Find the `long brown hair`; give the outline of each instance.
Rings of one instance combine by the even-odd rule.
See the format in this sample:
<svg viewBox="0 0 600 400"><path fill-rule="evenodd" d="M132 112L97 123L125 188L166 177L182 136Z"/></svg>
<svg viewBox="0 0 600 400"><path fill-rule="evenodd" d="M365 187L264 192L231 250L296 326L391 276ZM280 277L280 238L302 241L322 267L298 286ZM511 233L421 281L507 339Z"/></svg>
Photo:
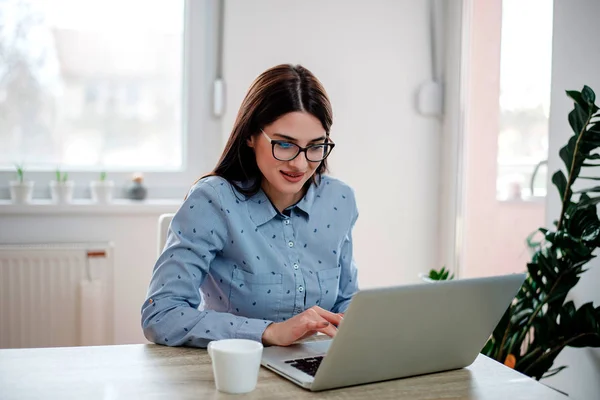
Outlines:
<svg viewBox="0 0 600 400"><path fill-rule="evenodd" d="M247 196L252 196L259 191L263 178L256 161L254 152L247 144L248 139L253 135L258 134L262 128L272 123L285 114L292 112L306 112L319 119L328 137L332 123L332 111L329 99L320 81L307 69L299 65L282 64L269 69L257 77L250 87L241 105L230 136L216 168L208 176L219 176L226 179L241 193ZM327 169L326 160L323 160L307 184L315 183ZM245 184L240 186L237 182Z"/></svg>

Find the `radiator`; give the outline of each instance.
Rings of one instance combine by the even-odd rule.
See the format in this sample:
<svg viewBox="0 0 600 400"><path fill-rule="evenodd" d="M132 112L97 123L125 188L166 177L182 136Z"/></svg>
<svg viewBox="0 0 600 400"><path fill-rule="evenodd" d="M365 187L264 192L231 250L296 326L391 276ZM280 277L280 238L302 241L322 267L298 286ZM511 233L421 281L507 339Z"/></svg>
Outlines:
<svg viewBox="0 0 600 400"><path fill-rule="evenodd" d="M48 244L0 245L0 348L54 347L113 344L113 245L109 243L92 243L74 244Z"/></svg>

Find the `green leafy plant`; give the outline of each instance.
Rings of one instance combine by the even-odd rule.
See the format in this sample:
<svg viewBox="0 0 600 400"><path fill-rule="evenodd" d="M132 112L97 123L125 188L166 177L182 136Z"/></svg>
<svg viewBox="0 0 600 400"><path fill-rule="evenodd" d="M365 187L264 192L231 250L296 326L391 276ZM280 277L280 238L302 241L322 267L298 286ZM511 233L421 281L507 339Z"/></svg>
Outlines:
<svg viewBox="0 0 600 400"><path fill-rule="evenodd" d="M450 271L445 268L445 266L444 266L438 271L434 269L431 269L428 275L429 279L438 281L439 280L451 280L454 278L454 274L450 274Z"/></svg>
<svg viewBox="0 0 600 400"><path fill-rule="evenodd" d="M543 239L534 242L532 235L527 240L528 246L534 249L531 261L527 265L527 273L525 282L483 349L483 353L538 380L559 373L567 366L553 367L555 359L565 347L600 347L600 308L588 302L577 308L572 300L566 301L569 292L577 285L587 263L595 257L593 253L600 245L600 222L596 209L600 196L589 196L600 191L600 185L575 190L574 185L578 180L599 181L600 177L591 172L600 166L600 154L596 153L600 146L600 110L595 104L595 92L585 85L582 91L566 91L567 95L574 101L574 107L567 117L574 134L558 154L566 166L566 174L560 169L551 178L558 191L562 201L561 212L553 228L540 228L537 232Z"/></svg>
<svg viewBox="0 0 600 400"><path fill-rule="evenodd" d="M68 173L61 173L61 172L58 168L55 173L56 177L56 181L60 183L60 182L64 182L63 183L68 181Z"/></svg>
<svg viewBox="0 0 600 400"><path fill-rule="evenodd" d="M107 175L105 171L101 171L103 172L100 172L100 175L99 180L102 182L106 181Z"/></svg>
<svg viewBox="0 0 600 400"><path fill-rule="evenodd" d="M24 170L23 165L19 164L15 164L16 174L17 172L17 178L18 182L22 184L24 181Z"/></svg>

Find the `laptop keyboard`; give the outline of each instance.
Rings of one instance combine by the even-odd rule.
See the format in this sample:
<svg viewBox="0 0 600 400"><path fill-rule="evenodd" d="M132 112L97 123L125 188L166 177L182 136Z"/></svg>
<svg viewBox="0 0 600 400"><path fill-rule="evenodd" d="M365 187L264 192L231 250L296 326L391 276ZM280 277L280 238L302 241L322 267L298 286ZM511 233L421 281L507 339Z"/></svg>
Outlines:
<svg viewBox="0 0 600 400"><path fill-rule="evenodd" d="M311 357L292 360L285 361L285 363L302 371L309 375L314 377L317 371L317 370L323 359L323 356L319 356L315 357Z"/></svg>

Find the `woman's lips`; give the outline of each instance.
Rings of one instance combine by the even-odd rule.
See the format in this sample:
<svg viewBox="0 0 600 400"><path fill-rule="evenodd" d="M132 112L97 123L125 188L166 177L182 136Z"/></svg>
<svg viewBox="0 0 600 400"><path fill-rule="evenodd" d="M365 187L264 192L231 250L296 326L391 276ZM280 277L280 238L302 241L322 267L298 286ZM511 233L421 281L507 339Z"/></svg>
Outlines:
<svg viewBox="0 0 600 400"><path fill-rule="evenodd" d="M296 172L280 171L280 172L284 178L285 179L290 182L295 183L296 183L302 180L305 174L303 173Z"/></svg>

